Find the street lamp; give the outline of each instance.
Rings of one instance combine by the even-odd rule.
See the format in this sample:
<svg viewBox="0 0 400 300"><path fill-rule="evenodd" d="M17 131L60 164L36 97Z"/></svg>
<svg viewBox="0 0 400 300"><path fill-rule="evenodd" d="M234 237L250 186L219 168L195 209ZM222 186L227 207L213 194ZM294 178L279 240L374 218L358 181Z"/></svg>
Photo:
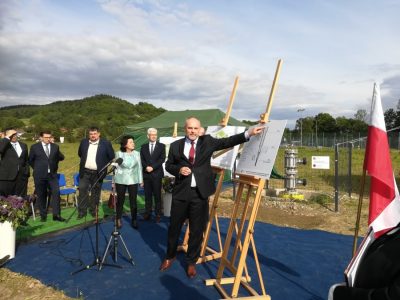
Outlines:
<svg viewBox="0 0 400 300"><path fill-rule="evenodd" d="M301 129L300 127L300 132L301 136L300 139L300 143L301 147L303 146L302 139L303 135L302 137L302 114L303 116L302 112L306 110L303 108L301 108L296 111L301 113L300 117L301 115L300 121Z"/></svg>

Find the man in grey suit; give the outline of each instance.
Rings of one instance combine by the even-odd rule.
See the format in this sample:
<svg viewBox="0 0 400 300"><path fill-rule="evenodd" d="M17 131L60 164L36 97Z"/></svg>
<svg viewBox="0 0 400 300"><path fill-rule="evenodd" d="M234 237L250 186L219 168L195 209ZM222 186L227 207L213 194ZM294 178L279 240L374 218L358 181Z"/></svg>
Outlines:
<svg viewBox="0 0 400 300"><path fill-rule="evenodd" d="M151 217L153 198L154 195L155 211L155 219L157 223L160 222L161 214L161 198L162 178L164 177L163 164L165 160L165 146L163 143L157 142L157 129L153 128L149 128L147 132L149 142L142 145L140 152L141 162L143 170L143 176L145 196L145 210L144 219L148 221Z"/></svg>
<svg viewBox="0 0 400 300"><path fill-rule="evenodd" d="M38 143L31 145L29 156L29 163L33 170L33 175L37 197L37 199L39 206L41 218L41 222L45 222L47 219L47 194L49 189L51 193L51 203L53 214L53 221L65 221L65 219L61 217L60 210L60 203L58 179L57 174L59 161L64 160L64 155L60 152L58 144L50 143L51 131L44 131L40 133L40 140Z"/></svg>
<svg viewBox="0 0 400 300"><path fill-rule="evenodd" d="M17 131L13 128L9 128L5 130L5 137L0 140L0 195L6 196L11 195L15 195L23 197L27 196L27 188L29 175L30 173L28 161L28 148L26 144L18 141Z"/></svg>

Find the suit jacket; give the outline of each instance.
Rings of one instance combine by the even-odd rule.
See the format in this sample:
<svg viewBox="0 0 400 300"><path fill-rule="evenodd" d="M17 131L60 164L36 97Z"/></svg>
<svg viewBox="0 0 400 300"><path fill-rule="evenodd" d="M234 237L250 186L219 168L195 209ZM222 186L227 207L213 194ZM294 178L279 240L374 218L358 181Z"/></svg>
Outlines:
<svg viewBox="0 0 400 300"><path fill-rule="evenodd" d="M49 144L50 150L50 155L48 158L44 150L41 142L32 145L30 149L29 156L29 164L33 169L33 177L38 179L43 178L48 178L48 169L50 169L50 174L54 175L57 174L59 161L64 160L64 155L60 152L58 144L51 143Z"/></svg>
<svg viewBox="0 0 400 300"><path fill-rule="evenodd" d="M138 151L133 151L132 154L128 154L125 152L118 151L116 154L116 158L122 158L123 162L118 166L115 172L115 183L120 184L127 185L138 184L143 183L143 179L141 162L140 155Z"/></svg>
<svg viewBox="0 0 400 300"><path fill-rule="evenodd" d="M143 170L143 179L159 179L164 177L164 171L162 166L165 161L166 156L165 151L165 144L156 142L152 155L150 155L149 143L143 144L140 151L141 162ZM149 166L153 167L153 171L149 173L145 169Z"/></svg>
<svg viewBox="0 0 400 300"><path fill-rule="evenodd" d="M111 161L113 160L115 156L114 151L111 144L108 140L100 138L98 147L96 157L97 170L100 171L104 167ZM80 158L80 169L79 171L81 179L84 173L85 165L87 157L89 145L89 139L83 139L80 144L78 151L78 155Z"/></svg>
<svg viewBox="0 0 400 300"><path fill-rule="evenodd" d="M213 152L219 150L232 147L238 144L246 142L245 133L241 133L230 137L219 139L214 138L209 135L204 135L199 137L196 147L195 161L193 167L184 154L185 138L176 141L171 144L168 157L166 164L166 170L170 173L175 176L175 184L173 192L173 197L176 199L185 200L186 196L190 189L191 183L191 176L186 176L180 175L179 170L183 167L187 167L191 168L196 180L197 187L203 199L206 199L215 192L215 177L213 174L210 162Z"/></svg>
<svg viewBox="0 0 400 300"><path fill-rule="evenodd" d="M357 271L354 286L351 288L343 286L336 287L334 291L334 300L396 300L400 299L400 229L391 235L387 234L380 237L371 244L361 261Z"/></svg>
<svg viewBox="0 0 400 300"><path fill-rule="evenodd" d="M28 161L28 148L25 143L19 142L22 150L22 154L18 157L17 153L11 144L10 140L8 138L4 138L0 140L0 180L14 180L17 176L18 172L22 172L27 177L29 177L30 173Z"/></svg>

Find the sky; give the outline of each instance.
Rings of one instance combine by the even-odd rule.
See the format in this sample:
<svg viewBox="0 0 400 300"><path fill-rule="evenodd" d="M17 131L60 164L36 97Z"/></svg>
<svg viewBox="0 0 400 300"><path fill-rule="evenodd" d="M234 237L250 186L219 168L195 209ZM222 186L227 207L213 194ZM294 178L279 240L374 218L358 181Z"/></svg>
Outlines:
<svg viewBox="0 0 400 300"><path fill-rule="evenodd" d="M394 0L279 0L205 0L199 1L119 0L0 0L0 107L21 104L44 104L56 101L79 99L97 94L108 94L136 103L143 101L171 110L218 108L226 112L236 75L239 79L231 116L241 120L257 120L266 109L278 60L282 58L282 66L272 105L270 119L286 119L290 128L298 118L328 113L334 116L353 117L359 108L369 111L374 81L380 84L384 109L395 108L400 97L400 17L400 1Z"/></svg>

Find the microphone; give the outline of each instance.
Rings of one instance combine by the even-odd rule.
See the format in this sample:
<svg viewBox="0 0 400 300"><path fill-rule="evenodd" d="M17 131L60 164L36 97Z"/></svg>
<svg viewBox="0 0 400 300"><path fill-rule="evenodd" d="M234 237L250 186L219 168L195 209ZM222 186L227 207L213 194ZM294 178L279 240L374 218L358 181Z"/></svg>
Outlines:
<svg viewBox="0 0 400 300"><path fill-rule="evenodd" d="M122 164L123 160L122 158L119 158L114 161L116 162L111 163L111 167L112 166L110 170L110 173L115 171L115 170L118 166Z"/></svg>
<svg viewBox="0 0 400 300"><path fill-rule="evenodd" d="M99 172L98 170L98 174L100 174L106 170L107 170L108 167L113 163L118 161L120 159L115 159L115 158L113 159L106 164ZM120 162L121 164L122 162L122 157Z"/></svg>

